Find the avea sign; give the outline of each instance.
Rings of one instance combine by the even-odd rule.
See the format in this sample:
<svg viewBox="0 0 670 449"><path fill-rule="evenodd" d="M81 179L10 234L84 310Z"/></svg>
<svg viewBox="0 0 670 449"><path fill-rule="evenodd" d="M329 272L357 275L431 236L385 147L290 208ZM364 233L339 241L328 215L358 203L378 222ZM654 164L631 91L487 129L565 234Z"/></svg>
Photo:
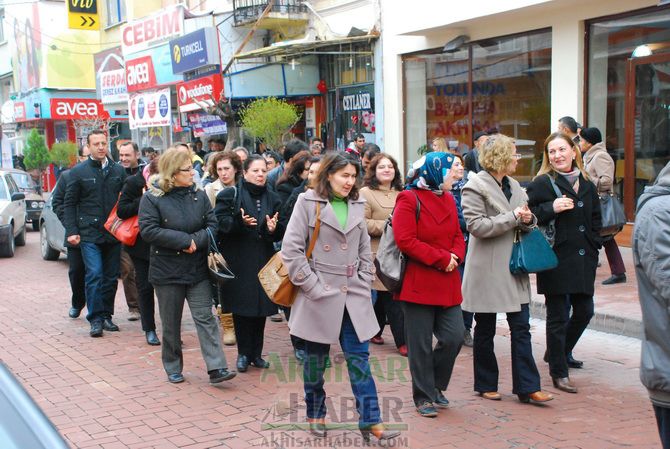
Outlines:
<svg viewBox="0 0 670 449"><path fill-rule="evenodd" d="M50 110L52 119L106 119L110 118L108 112L104 110L101 102L96 99L75 99L53 98L50 101Z"/></svg>

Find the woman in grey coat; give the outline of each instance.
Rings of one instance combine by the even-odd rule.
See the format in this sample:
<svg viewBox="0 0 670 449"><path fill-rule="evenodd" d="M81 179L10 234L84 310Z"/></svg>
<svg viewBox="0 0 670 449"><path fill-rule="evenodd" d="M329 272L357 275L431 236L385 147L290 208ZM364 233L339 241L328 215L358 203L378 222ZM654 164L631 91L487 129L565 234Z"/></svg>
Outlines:
<svg viewBox="0 0 670 449"><path fill-rule="evenodd" d="M513 139L499 134L490 136L480 150L479 161L483 170L472 176L462 191L463 214L470 234L468 257L466 258L463 285L463 309L475 313L475 323L473 353L475 383L474 388L483 398L500 401L501 396L498 392L498 367L494 351L494 339L496 331L496 313L506 313L511 332L513 391L521 402L545 402L554 398L550 395L541 391L539 374L532 352L529 317L530 288L528 275L512 275L508 268L516 229L528 231L533 224L534 218L527 205L527 197L517 181L511 177L516 168L518 157Z"/></svg>
<svg viewBox="0 0 670 449"><path fill-rule="evenodd" d="M303 366L303 375L309 431L316 436L325 437L326 394L324 388L324 373L331 344L340 343L346 359L351 384L359 414L359 427L366 442L373 434L379 441L386 441L396 437L400 432L386 430L381 420L376 387L368 361L369 339L379 331L371 299L371 285L373 277L373 267L369 236L366 228L364 200L359 198L356 182L359 174L359 165L343 153L332 153L324 158L313 189L300 195L291 216L282 245L282 258L287 266L290 279L299 289L289 320L290 333L305 340L305 362ZM319 220L320 228L310 260L306 258L307 249Z"/></svg>

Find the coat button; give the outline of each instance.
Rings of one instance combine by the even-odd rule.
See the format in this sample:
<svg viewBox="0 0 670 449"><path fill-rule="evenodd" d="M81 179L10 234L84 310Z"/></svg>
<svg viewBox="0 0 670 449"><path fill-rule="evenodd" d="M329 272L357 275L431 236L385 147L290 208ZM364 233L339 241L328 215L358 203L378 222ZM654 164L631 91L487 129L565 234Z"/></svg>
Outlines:
<svg viewBox="0 0 670 449"><path fill-rule="evenodd" d="M580 249L579 251L579 255L582 256L586 255L585 254L585 250L584 249Z"/></svg>
<svg viewBox="0 0 670 449"><path fill-rule="evenodd" d="M297 278L300 280L304 279L304 274L301 270L299 273L298 271Z"/></svg>
<svg viewBox="0 0 670 449"><path fill-rule="evenodd" d="M329 284L325 284L324 287L325 290L330 290L330 288L331 288Z"/></svg>
<svg viewBox="0 0 670 449"><path fill-rule="evenodd" d="M347 293L348 289L347 286L343 286L340 289L343 293Z"/></svg>
<svg viewBox="0 0 670 449"><path fill-rule="evenodd" d="M578 229L579 229L580 232L584 232L585 231L585 227L584 225L580 225Z"/></svg>
<svg viewBox="0 0 670 449"><path fill-rule="evenodd" d="M581 208L585 205L584 204L583 201L578 201L577 204L578 207Z"/></svg>
<svg viewBox="0 0 670 449"><path fill-rule="evenodd" d="M324 251L325 251L327 252L331 250L331 246L327 244L326 243L323 247Z"/></svg>
<svg viewBox="0 0 670 449"><path fill-rule="evenodd" d="M341 249L343 250L347 250L348 246L346 243L342 243L340 246Z"/></svg>

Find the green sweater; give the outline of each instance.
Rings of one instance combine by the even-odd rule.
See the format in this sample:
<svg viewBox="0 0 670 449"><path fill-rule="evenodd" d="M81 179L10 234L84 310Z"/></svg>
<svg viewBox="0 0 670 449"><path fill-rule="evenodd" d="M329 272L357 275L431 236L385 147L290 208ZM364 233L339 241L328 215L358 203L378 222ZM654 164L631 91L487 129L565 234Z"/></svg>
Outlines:
<svg viewBox="0 0 670 449"><path fill-rule="evenodd" d="M348 202L346 199L336 196L335 195L331 201L331 205L338 220L343 230L346 225L348 213Z"/></svg>

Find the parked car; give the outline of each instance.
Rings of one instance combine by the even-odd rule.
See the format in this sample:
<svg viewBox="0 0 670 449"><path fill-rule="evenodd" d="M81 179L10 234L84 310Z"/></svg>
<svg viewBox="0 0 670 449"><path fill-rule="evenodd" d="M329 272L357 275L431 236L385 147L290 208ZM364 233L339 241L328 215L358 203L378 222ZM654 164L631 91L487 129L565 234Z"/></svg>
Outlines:
<svg viewBox="0 0 670 449"><path fill-rule="evenodd" d="M53 193L49 195L39 218L40 241L41 255L44 260L55 260L59 259L61 253L66 254L68 249L64 246L65 238L65 230L53 209Z"/></svg>
<svg viewBox="0 0 670 449"><path fill-rule="evenodd" d="M8 169L0 169L0 257L13 257L16 246L24 246L26 242L26 213L25 194L21 192L17 184Z"/></svg>
<svg viewBox="0 0 670 449"><path fill-rule="evenodd" d="M44 198L41 193L40 189L35 183L29 173L18 169L4 169L11 174L19 188L25 195L26 204L27 222L30 222L34 231L39 231L39 218L45 203Z"/></svg>

